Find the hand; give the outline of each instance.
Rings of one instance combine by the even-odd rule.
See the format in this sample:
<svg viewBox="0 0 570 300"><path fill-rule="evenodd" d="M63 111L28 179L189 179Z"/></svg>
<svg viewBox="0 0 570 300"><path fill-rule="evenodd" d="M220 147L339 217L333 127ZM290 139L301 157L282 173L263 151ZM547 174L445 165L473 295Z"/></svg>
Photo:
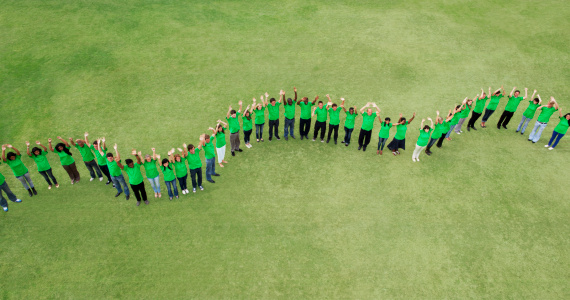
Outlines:
<svg viewBox="0 0 570 300"><path fill-rule="evenodd" d="M72 141L73 141L73 138L69 137L69 140Z"/></svg>
<svg viewBox="0 0 570 300"><path fill-rule="evenodd" d="M104 136L101 140L104 144L105 142L105 138Z"/></svg>
<svg viewBox="0 0 570 300"><path fill-rule="evenodd" d="M5 151L6 149L6 145L2 145L2 150Z"/></svg>
<svg viewBox="0 0 570 300"><path fill-rule="evenodd" d="M62 139L61 136L59 136L56 138L61 140Z"/></svg>
<svg viewBox="0 0 570 300"><path fill-rule="evenodd" d="M89 134L86 132L84 134L85 137L88 137Z"/></svg>
<svg viewBox="0 0 570 300"><path fill-rule="evenodd" d="M48 143L52 143L52 139L50 138L48 138Z"/></svg>
<svg viewBox="0 0 570 300"><path fill-rule="evenodd" d="M117 146L118 148L117 144L114 144L114 149L117 150Z"/></svg>
<svg viewBox="0 0 570 300"><path fill-rule="evenodd" d="M169 151L173 154L175 151L175 149L173 148Z"/></svg>
<svg viewBox="0 0 570 300"><path fill-rule="evenodd" d="M294 88L294 92L297 92L297 90L295 86Z"/></svg>
<svg viewBox="0 0 570 300"><path fill-rule="evenodd" d="M267 97L268 99L268 95L269 96L267 92L265 94L266 99Z"/></svg>
<svg viewBox="0 0 570 300"><path fill-rule="evenodd" d="M439 115L441 113L438 111L436 111L437 115Z"/></svg>
<svg viewBox="0 0 570 300"><path fill-rule="evenodd" d="M152 151L155 152L155 148L151 148Z"/></svg>
<svg viewBox="0 0 570 300"><path fill-rule="evenodd" d="M263 103L264 98L263 94L262 96L261 94L260 99Z"/></svg>
<svg viewBox="0 0 570 300"><path fill-rule="evenodd" d="M115 157L114 159L116 162L120 162L120 161L119 157Z"/></svg>
<svg viewBox="0 0 570 300"><path fill-rule="evenodd" d="M135 149L134 148L131 152L132 155L136 155L137 153Z"/></svg>
<svg viewBox="0 0 570 300"><path fill-rule="evenodd" d="M429 117L428 116L427 120L431 121L433 120Z"/></svg>
<svg viewBox="0 0 570 300"><path fill-rule="evenodd" d="M25 142L25 143L28 148L30 146L30 142L28 141Z"/></svg>
<svg viewBox="0 0 570 300"><path fill-rule="evenodd" d="M139 158L140 157L142 157L142 153L140 150L138 153Z"/></svg>
<svg viewBox="0 0 570 300"><path fill-rule="evenodd" d="M528 91L528 88L525 88L525 91Z"/></svg>
<svg viewBox="0 0 570 300"><path fill-rule="evenodd" d="M204 136L200 136L200 141L203 141L204 140Z"/></svg>
<svg viewBox="0 0 570 300"><path fill-rule="evenodd" d="M40 141L36 141L36 144L39 145L41 144Z"/></svg>
<svg viewBox="0 0 570 300"><path fill-rule="evenodd" d="M208 130L215 130L211 127L209 127Z"/></svg>
<svg viewBox="0 0 570 300"><path fill-rule="evenodd" d="M534 92L535 93L538 91L535 89Z"/></svg>
<svg viewBox="0 0 570 300"><path fill-rule="evenodd" d="M160 161L161 156L160 155L156 155L158 161L159 159Z"/></svg>
<svg viewBox="0 0 570 300"><path fill-rule="evenodd" d="M183 143L183 146L186 150L187 148L187 144L185 143Z"/></svg>
<svg viewBox="0 0 570 300"><path fill-rule="evenodd" d="M413 114L414 118L416 116L416 112L414 112Z"/></svg>
<svg viewBox="0 0 570 300"><path fill-rule="evenodd" d="M256 103L256 98L253 98L253 102Z"/></svg>
<svg viewBox="0 0 570 300"><path fill-rule="evenodd" d="M241 100L237 103L241 106L243 102Z"/></svg>
<svg viewBox="0 0 570 300"><path fill-rule="evenodd" d="M327 105L332 105L332 101L328 101L330 102L327 102Z"/></svg>
<svg viewBox="0 0 570 300"><path fill-rule="evenodd" d="M172 151L169 151L167 152L168 156L172 155Z"/></svg>
<svg viewBox="0 0 570 300"><path fill-rule="evenodd" d="M176 149L180 152L184 151L180 148L178 148Z"/></svg>
<svg viewBox="0 0 570 300"><path fill-rule="evenodd" d="M425 122L426 119L422 119L422 122Z"/></svg>
<svg viewBox="0 0 570 300"><path fill-rule="evenodd" d="M326 94L326 97L329 98L329 94Z"/></svg>
<svg viewBox="0 0 570 300"><path fill-rule="evenodd" d="M12 148L14 147L10 144L6 145L8 148Z"/></svg>
<svg viewBox="0 0 570 300"><path fill-rule="evenodd" d="M229 109L230 110L232 110L232 106L230 104Z"/></svg>
<svg viewBox="0 0 570 300"><path fill-rule="evenodd" d="M340 99L343 103L345 100L344 98L340 98Z"/></svg>
<svg viewBox="0 0 570 300"><path fill-rule="evenodd" d="M319 98L319 96L317 95L315 100L318 100Z"/></svg>

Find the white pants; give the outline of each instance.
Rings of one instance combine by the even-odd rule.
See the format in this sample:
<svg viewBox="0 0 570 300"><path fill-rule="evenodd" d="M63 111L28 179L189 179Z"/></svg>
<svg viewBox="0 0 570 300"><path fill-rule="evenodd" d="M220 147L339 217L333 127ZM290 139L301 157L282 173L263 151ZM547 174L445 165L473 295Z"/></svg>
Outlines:
<svg viewBox="0 0 570 300"><path fill-rule="evenodd" d="M218 163L222 163L223 159L224 161L225 155L226 145L223 146L219 148L216 148L217 151Z"/></svg>
<svg viewBox="0 0 570 300"><path fill-rule="evenodd" d="M413 158L419 158L420 153L427 147L425 146L420 146L416 144L415 150L413 152Z"/></svg>

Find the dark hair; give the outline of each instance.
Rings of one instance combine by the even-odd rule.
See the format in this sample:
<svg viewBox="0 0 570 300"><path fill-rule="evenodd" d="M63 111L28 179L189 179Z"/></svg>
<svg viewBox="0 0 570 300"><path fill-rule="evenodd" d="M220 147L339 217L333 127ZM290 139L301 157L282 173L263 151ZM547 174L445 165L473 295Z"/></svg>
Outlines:
<svg viewBox="0 0 570 300"><path fill-rule="evenodd" d="M401 121L406 122L406 118L405 117L401 117L399 120L399 122L403 122Z"/></svg>
<svg viewBox="0 0 570 300"><path fill-rule="evenodd" d="M539 102L541 100L538 98L534 98L533 101Z"/></svg>
<svg viewBox="0 0 570 300"><path fill-rule="evenodd" d="M318 104L323 104L323 102L321 101L319 101Z"/></svg>
<svg viewBox="0 0 570 300"><path fill-rule="evenodd" d="M457 105L456 108L457 109L461 108L461 105Z"/></svg>
<svg viewBox="0 0 570 300"><path fill-rule="evenodd" d="M291 105L293 100L291 98L287 98L287 101L284 103Z"/></svg>
<svg viewBox="0 0 570 300"><path fill-rule="evenodd" d="M32 153L34 156L35 154L35 152L37 151L41 152L39 154L43 153L42 152L42 148L41 150L39 147L33 147L32 150L31 154Z"/></svg>
<svg viewBox="0 0 570 300"><path fill-rule="evenodd" d="M167 168L171 170L173 169L171 167L170 164L166 167L164 167L165 162L166 163L169 163L169 160L166 158L165 157L162 161L161 166L161 168L164 168L161 170L165 170Z"/></svg>
<svg viewBox="0 0 570 300"><path fill-rule="evenodd" d="M387 118L386 116L385 121L391 121L391 120L388 116Z"/></svg>
<svg viewBox="0 0 570 300"><path fill-rule="evenodd" d="M193 147L194 149L194 145L193 144L189 144L187 147L188 151L190 151Z"/></svg>
<svg viewBox="0 0 570 300"><path fill-rule="evenodd" d="M14 153L13 152L9 152L7 155L7 160L11 160L11 157L15 157L18 156Z"/></svg>
<svg viewBox="0 0 570 300"><path fill-rule="evenodd" d="M236 114L236 110L231 109L233 110L230 111L230 115L235 114Z"/></svg>
<svg viewBox="0 0 570 300"><path fill-rule="evenodd" d="M423 128L423 130L432 128L428 125L425 125Z"/></svg>
<svg viewBox="0 0 570 300"><path fill-rule="evenodd" d="M220 128L222 133L226 133L224 131L224 127L223 126L219 126L219 128Z"/></svg>
<svg viewBox="0 0 570 300"><path fill-rule="evenodd" d="M131 159L126 159L125 162L128 166L130 163L133 163L133 160Z"/></svg>
<svg viewBox="0 0 570 300"><path fill-rule="evenodd" d="M106 154L106 157L113 157L113 154L109 152L109 153Z"/></svg>
<svg viewBox="0 0 570 300"><path fill-rule="evenodd" d="M277 100L275 98L271 98L270 101L270 102L274 102Z"/></svg>
<svg viewBox="0 0 570 300"><path fill-rule="evenodd" d="M64 152L69 155L72 156L71 152L67 148L64 143L58 143L57 145L56 143L55 149L56 151L61 152L61 151L57 149L61 146L63 148L63 152Z"/></svg>
<svg viewBox="0 0 570 300"><path fill-rule="evenodd" d="M349 113L350 111L354 112L354 108L353 107L349 107Z"/></svg>
<svg viewBox="0 0 570 300"><path fill-rule="evenodd" d="M493 94L494 95L499 95L501 93L499 89L498 91Z"/></svg>
<svg viewBox="0 0 570 300"><path fill-rule="evenodd" d="M519 90L515 90L514 94L515 93L519 93L520 95L520 91Z"/></svg>
<svg viewBox="0 0 570 300"><path fill-rule="evenodd" d="M564 115L563 118L565 118L570 115L570 113L568 113ZM570 126L570 120L566 119L566 120Z"/></svg>
<svg viewBox="0 0 570 300"><path fill-rule="evenodd" d="M94 145L97 145L98 144L96 139L95 142L94 140L92 144Z"/></svg>
<svg viewBox="0 0 570 300"><path fill-rule="evenodd" d="M252 117L251 116L252 112L248 110L246 110L242 116L242 119L244 116L247 120L251 120ZM245 114L248 113L248 115ZM221 127L222 129L224 128L222 127Z"/></svg>
<svg viewBox="0 0 570 300"><path fill-rule="evenodd" d="M334 103L333 102L332 107L337 107L337 105L338 104Z"/></svg>

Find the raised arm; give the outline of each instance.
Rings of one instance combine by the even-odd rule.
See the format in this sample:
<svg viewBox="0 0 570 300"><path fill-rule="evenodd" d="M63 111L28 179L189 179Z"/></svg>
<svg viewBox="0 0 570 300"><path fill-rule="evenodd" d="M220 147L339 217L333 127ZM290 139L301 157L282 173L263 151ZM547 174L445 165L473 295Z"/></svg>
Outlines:
<svg viewBox="0 0 570 300"><path fill-rule="evenodd" d="M317 101L319 98L319 96L317 95L312 103L313 106Z"/></svg>
<svg viewBox="0 0 570 300"><path fill-rule="evenodd" d="M340 105L344 112L345 112L347 111L344 105L345 101L345 100L344 98L340 98L341 100L341 105Z"/></svg>
<svg viewBox="0 0 570 300"><path fill-rule="evenodd" d="M542 101L539 94L537 94L537 98L539 99L539 105Z"/></svg>
<svg viewBox="0 0 570 300"><path fill-rule="evenodd" d="M137 159L137 163L140 165L142 165L141 154L141 152L139 152L135 154L135 156Z"/></svg>
<svg viewBox="0 0 570 300"><path fill-rule="evenodd" d="M27 151L26 151L28 156L32 156L30 150L30 143L31 142L27 141L25 143L27 147Z"/></svg>
<svg viewBox="0 0 570 300"><path fill-rule="evenodd" d="M293 100L296 104L297 98L297 90L295 86L294 89L294 95L295 93L294 100Z"/></svg>
<svg viewBox="0 0 570 300"><path fill-rule="evenodd" d="M502 85L500 89L501 89L501 95L504 95L505 93L504 88Z"/></svg>
<svg viewBox="0 0 570 300"><path fill-rule="evenodd" d="M201 150L204 145L205 145L205 134L201 134L203 135L200 135L199 142L197 148Z"/></svg>
<svg viewBox="0 0 570 300"><path fill-rule="evenodd" d="M360 113L363 114L365 109L370 105L369 101L367 104L363 106L360 110Z"/></svg>
<svg viewBox="0 0 570 300"><path fill-rule="evenodd" d="M47 147L42 144L41 143L40 141L36 141L36 144L42 147L44 151L48 152L46 151L48 150Z"/></svg>
<svg viewBox="0 0 570 300"><path fill-rule="evenodd" d="M425 119L422 119L420 126L420 129L423 129L424 125Z"/></svg>
<svg viewBox="0 0 570 300"><path fill-rule="evenodd" d="M116 162L118 167L122 170L124 170L124 166L121 164L120 159L121 158L115 157L114 159Z"/></svg>
<svg viewBox="0 0 570 300"><path fill-rule="evenodd" d="M183 150L184 148L183 153L183 157L187 158L186 157L188 156L188 152L187 145L185 142L183 145Z"/></svg>
<svg viewBox="0 0 570 300"><path fill-rule="evenodd" d="M173 149L169 151L168 152L168 157L169 163L173 164L174 162L174 149Z"/></svg>
<svg viewBox="0 0 570 300"><path fill-rule="evenodd" d="M536 88L533 92L533 93L530 100L532 101L533 99L534 101L535 95L537 92ZM526 95L526 91L525 89L525 93Z"/></svg>
<svg viewBox="0 0 570 300"><path fill-rule="evenodd" d="M8 145L8 147L13 149L15 151L16 155L20 156L21 154L19 150L11 145Z"/></svg>
<svg viewBox="0 0 570 300"><path fill-rule="evenodd" d="M409 125L415 118L416 114L416 112L414 112L412 117L408 122Z"/></svg>
<svg viewBox="0 0 570 300"><path fill-rule="evenodd" d="M269 95L266 91L265 96L264 106L267 106L269 102Z"/></svg>
<svg viewBox="0 0 570 300"><path fill-rule="evenodd" d="M69 139L70 143L72 146L76 146L76 144L74 140L72 140L74 139L70 137Z"/></svg>
<svg viewBox="0 0 570 300"><path fill-rule="evenodd" d="M228 110L227 113L226 118L230 118L230 113L232 109L232 106L230 105Z"/></svg>
<svg viewBox="0 0 570 300"><path fill-rule="evenodd" d="M512 97L514 93L515 89L516 91L516 86L513 86L513 88L509 95L509 97Z"/></svg>
<svg viewBox="0 0 570 300"><path fill-rule="evenodd" d="M87 146L87 147L91 147L91 145L88 141L88 134L86 131L84 134L84 141Z"/></svg>
<svg viewBox="0 0 570 300"><path fill-rule="evenodd" d="M432 128L433 130L434 126L433 120L429 117L427 119L429 120L431 124L430 127L431 128Z"/></svg>
<svg viewBox="0 0 570 300"><path fill-rule="evenodd" d="M446 118L446 122L452 121L451 120L453 117L455 113L450 109L448 113L448 117Z"/></svg>
<svg viewBox="0 0 570 300"><path fill-rule="evenodd" d="M374 101L373 106L376 110L377 114L379 115L381 111L375 102Z"/></svg>
<svg viewBox="0 0 570 300"><path fill-rule="evenodd" d="M7 161L6 158L5 154L6 150L6 145L2 145L2 159L5 163Z"/></svg>
<svg viewBox="0 0 570 300"><path fill-rule="evenodd" d="M241 100L238 102L239 108L238 112L241 113L242 109L243 102Z"/></svg>
<svg viewBox="0 0 570 300"><path fill-rule="evenodd" d="M280 91L280 96L278 101L276 102L281 103L282 103L282 99L283 101L285 97L285 91L283 90Z"/></svg>
<svg viewBox="0 0 570 300"><path fill-rule="evenodd" d="M66 147L70 147L68 143L64 139L59 136L57 138L61 141L63 142Z"/></svg>
<svg viewBox="0 0 570 300"><path fill-rule="evenodd" d="M115 144L114 147L116 155L116 159L115 160L117 160L117 159L120 160L120 153L119 155L117 144Z"/></svg>
<svg viewBox="0 0 570 300"><path fill-rule="evenodd" d="M156 152L155 148L151 148L152 152L152 156L153 160L155 160L156 162L157 158Z"/></svg>
<svg viewBox="0 0 570 300"><path fill-rule="evenodd" d="M103 145L99 144L99 148L103 150L103 149L107 149L106 144L106 140L104 136L101 140L102 144ZM102 145L102 149L101 147Z"/></svg>
<svg viewBox="0 0 570 300"><path fill-rule="evenodd" d="M103 147L101 139L97 139L97 145L99 146L98 148L100 149L96 150L100 153L101 156L105 156L105 153L103 151L104 147Z"/></svg>
<svg viewBox="0 0 570 300"><path fill-rule="evenodd" d="M316 107L314 107L312 108L312 112L311 116L314 117L315 115L315 113Z"/></svg>
<svg viewBox="0 0 570 300"><path fill-rule="evenodd" d="M55 152L53 147L52 144L52 139L50 138L48 138L48 143L49 149L53 152Z"/></svg>
<svg viewBox="0 0 570 300"><path fill-rule="evenodd" d="M557 109L555 110L559 110L559 106L557 102L553 96L551 96L551 100L554 101L554 107Z"/></svg>

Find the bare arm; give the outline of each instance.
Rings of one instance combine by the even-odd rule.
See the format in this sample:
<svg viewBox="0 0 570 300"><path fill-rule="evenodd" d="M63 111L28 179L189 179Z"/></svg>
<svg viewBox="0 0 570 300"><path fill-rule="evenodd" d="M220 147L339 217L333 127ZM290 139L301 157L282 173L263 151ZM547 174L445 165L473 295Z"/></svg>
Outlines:
<svg viewBox="0 0 570 300"><path fill-rule="evenodd" d="M293 100L296 104L297 98L297 90L295 86L294 89L294 95L295 93L294 100Z"/></svg>
<svg viewBox="0 0 570 300"><path fill-rule="evenodd" d="M157 158L156 152L155 148L150 149L152 150L152 156L153 160L155 160L156 162Z"/></svg>
<svg viewBox="0 0 570 300"><path fill-rule="evenodd" d="M515 85L509 95L509 97L512 97L516 88L516 87Z"/></svg>
<svg viewBox="0 0 570 300"><path fill-rule="evenodd" d="M536 92L537 92L536 88L533 92L532 97L531 95L531 100L534 100ZM526 91L525 92L526 94Z"/></svg>
<svg viewBox="0 0 570 300"><path fill-rule="evenodd" d="M32 156L30 150L30 145L29 141L24 142L26 143L27 149L27 154L28 156Z"/></svg>
<svg viewBox="0 0 570 300"><path fill-rule="evenodd" d="M539 105L542 101L539 94L537 94L537 96L539 100Z"/></svg>
<svg viewBox="0 0 570 300"><path fill-rule="evenodd" d="M137 163L140 165L142 165L142 161L140 156L141 155L137 153L136 155L135 155L137 159Z"/></svg>
<svg viewBox="0 0 570 300"><path fill-rule="evenodd" d="M54 149L52 145L52 139L50 138L48 138L48 144L49 148L53 153L54 151Z"/></svg>
<svg viewBox="0 0 570 300"><path fill-rule="evenodd" d="M415 118L416 114L416 112L414 112L412 117L408 122L409 125Z"/></svg>
<svg viewBox="0 0 570 300"><path fill-rule="evenodd" d="M559 106L557 102L554 97L551 96L551 100L554 101L554 107L557 109L555 110L559 110Z"/></svg>
<svg viewBox="0 0 570 300"><path fill-rule="evenodd" d="M117 144L115 144L114 147L116 155L116 159L120 160L120 153L119 155Z"/></svg>
<svg viewBox="0 0 570 300"><path fill-rule="evenodd" d="M8 146L11 148L15 151L16 155L20 156L21 155L19 150L11 145Z"/></svg>
<svg viewBox="0 0 570 300"><path fill-rule="evenodd" d="M239 108L238 112L240 112L241 114L243 102L241 100L238 102Z"/></svg>
<svg viewBox="0 0 570 300"><path fill-rule="evenodd" d="M344 112L345 112L347 111L344 105L345 101L345 99L343 98L341 98L341 105L340 105Z"/></svg>
<svg viewBox="0 0 570 300"><path fill-rule="evenodd" d="M312 103L314 105L317 101L319 98L319 96L317 95Z"/></svg>
<svg viewBox="0 0 570 300"><path fill-rule="evenodd" d="M48 152L46 151L48 150L47 147L42 144L41 143L40 141L36 141L36 144L42 147L44 151Z"/></svg>
<svg viewBox="0 0 570 300"><path fill-rule="evenodd" d="M121 170L124 170L124 166L120 163L120 159L117 157L116 156L115 160L117 164L117 166L119 166Z"/></svg>
<svg viewBox="0 0 570 300"><path fill-rule="evenodd" d="M230 113L232 109L232 106L230 105L227 113L226 118L230 118Z"/></svg>
<svg viewBox="0 0 570 300"><path fill-rule="evenodd" d="M6 158L5 154L6 150L6 145L2 145L2 159L5 163L7 161Z"/></svg>
<svg viewBox="0 0 570 300"><path fill-rule="evenodd" d="M420 126L420 129L423 129L424 125L425 119L422 119Z"/></svg>

